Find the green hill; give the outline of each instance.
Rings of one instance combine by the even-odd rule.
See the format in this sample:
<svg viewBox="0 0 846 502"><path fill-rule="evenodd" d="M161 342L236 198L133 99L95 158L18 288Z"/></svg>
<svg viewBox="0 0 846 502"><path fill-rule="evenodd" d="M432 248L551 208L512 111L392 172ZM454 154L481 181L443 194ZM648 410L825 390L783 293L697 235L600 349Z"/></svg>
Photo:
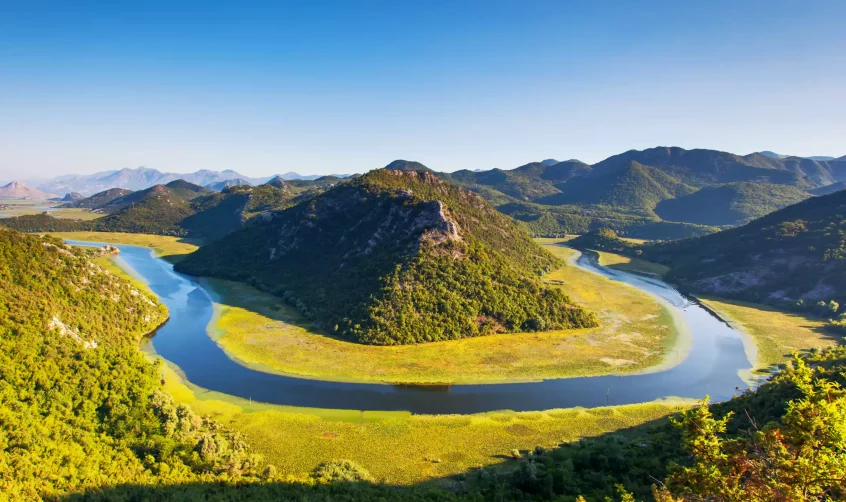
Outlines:
<svg viewBox="0 0 846 502"><path fill-rule="evenodd" d="M753 221L744 226L703 237L644 248L644 253L652 259L672 267L670 279L691 290L750 300L795 306L798 300L805 304L834 300L840 303L846 302L846 192L842 191L828 195L811 198Z"/></svg>
<svg viewBox="0 0 846 502"><path fill-rule="evenodd" d="M180 227L186 231L188 235L213 240L243 227L244 223L261 213L288 207L301 198L295 195L296 191L286 184L267 184L258 186L233 186L226 188L223 192L214 194L194 201L192 208L195 213L187 217L180 222Z"/></svg>
<svg viewBox="0 0 846 502"><path fill-rule="evenodd" d="M190 201L206 195L214 193L213 191L207 188L179 179L166 184L165 186L169 188L175 195L187 201Z"/></svg>
<svg viewBox="0 0 846 502"><path fill-rule="evenodd" d="M509 219L493 209L478 195L451 185L430 173L381 169L372 172L285 211L267 213L244 228L200 249L180 263L177 270L196 275L209 275L250 282L278 294L329 330L364 343L391 345L446 340L498 332L534 331L595 325L595 317L576 306L558 290L545 288L538 275L562 264L536 244Z"/></svg>
<svg viewBox="0 0 846 502"><path fill-rule="evenodd" d="M3 428L0 443L0 487L5 500L57 500L72 493L101 491L107 485L159 485L163 483L222 482L240 477L256 480L257 459L247 453L241 440L220 425L196 415L188 406L175 404L170 396L160 391L160 370L137 349L139 341L167 319L167 311L157 300L97 266L93 261L108 250L78 250L50 237L39 238L0 228L0 419Z"/></svg>
<svg viewBox="0 0 846 502"><path fill-rule="evenodd" d="M713 150L701 149L686 150L678 147L657 147L641 151L633 150L610 157L594 165L590 177L604 177L635 162L655 168L691 186L705 186L717 183L726 183L748 181L793 185L802 188L810 188L815 185L801 174L789 170L782 164L769 164L765 168L747 159L730 153ZM759 155L770 162L778 161Z"/></svg>
<svg viewBox="0 0 846 502"><path fill-rule="evenodd" d="M433 172L431 169L419 162L413 161L409 161L400 159L390 162L384 169L399 170L415 171L424 172Z"/></svg>
<svg viewBox="0 0 846 502"><path fill-rule="evenodd" d="M113 188L98 193L86 198L80 200L65 204L61 207L68 208L78 208L97 209L102 207L117 199L128 195L132 193L132 191L118 188Z"/></svg>
<svg viewBox="0 0 846 502"><path fill-rule="evenodd" d="M659 170L636 162L631 163L605 176L598 178L588 177L572 181L562 186L562 193L539 200L540 204L555 205L573 204L607 206L619 211L627 211L649 215L661 201L691 193L695 190L687 185Z"/></svg>
<svg viewBox="0 0 846 502"><path fill-rule="evenodd" d="M312 197L326 189L332 183L325 181L320 183L310 182L306 185L277 187L273 185L251 186L232 186L219 193L180 180L112 198L119 189L111 190L93 197L106 202L93 210L108 213L105 217L91 221L60 219L47 215L35 215L0 219L0 224L22 232L77 231L91 231L141 233L181 236L212 240L242 227L246 221L263 212L289 207L295 203Z"/></svg>
<svg viewBox="0 0 846 502"><path fill-rule="evenodd" d="M665 220L690 222L695 224L721 226L728 225L738 225L809 198L811 194L804 190L786 185L742 182L703 188L689 195L673 199L664 200L655 207L655 213Z"/></svg>
<svg viewBox="0 0 846 502"><path fill-rule="evenodd" d="M94 221L93 226L96 231L113 232L144 233L166 235L185 235L186 231L179 224L186 218L194 213L190 203L185 197L186 193L181 190L177 191L164 185L157 185L151 188L133 193L113 201L102 209L112 212L107 216Z"/></svg>

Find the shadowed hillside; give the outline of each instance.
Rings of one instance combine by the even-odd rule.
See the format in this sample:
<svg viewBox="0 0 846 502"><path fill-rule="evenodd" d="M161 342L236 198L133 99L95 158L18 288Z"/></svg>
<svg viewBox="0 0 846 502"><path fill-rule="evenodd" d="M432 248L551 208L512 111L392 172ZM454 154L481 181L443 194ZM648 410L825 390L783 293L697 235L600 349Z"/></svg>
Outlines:
<svg viewBox="0 0 846 502"><path fill-rule="evenodd" d="M842 191L828 195L812 198L757 219L744 226L699 238L645 248L643 252L652 259L672 266L671 279L692 290L749 300L794 305L798 302L809 304L834 300L839 303L846 302L846 192Z"/></svg>

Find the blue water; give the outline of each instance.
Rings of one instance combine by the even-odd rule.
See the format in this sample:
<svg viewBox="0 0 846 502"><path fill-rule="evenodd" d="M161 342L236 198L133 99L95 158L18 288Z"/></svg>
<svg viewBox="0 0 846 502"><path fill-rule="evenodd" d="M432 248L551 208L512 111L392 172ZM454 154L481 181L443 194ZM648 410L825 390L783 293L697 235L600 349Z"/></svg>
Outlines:
<svg viewBox="0 0 846 502"><path fill-rule="evenodd" d="M404 410L419 414L473 413L500 410L526 411L573 407L592 407L645 402L672 396L699 399L709 394L714 401L725 400L746 387L737 372L751 368L739 333L662 281L600 267L587 256L580 257L578 263L581 267L653 293L682 314L692 337L690 351L680 364L670 369L651 373L558 379L526 383L436 386L415 386L330 382L267 373L245 367L230 359L205 331L213 316L213 304L206 290L190 277L176 273L168 262L155 257L150 249L116 244L121 251L120 262L143 279L170 311L170 320L153 335L152 343L156 352L179 367L190 382L203 388L266 403L308 407L363 410ZM76 245L96 245L92 243L67 241Z"/></svg>

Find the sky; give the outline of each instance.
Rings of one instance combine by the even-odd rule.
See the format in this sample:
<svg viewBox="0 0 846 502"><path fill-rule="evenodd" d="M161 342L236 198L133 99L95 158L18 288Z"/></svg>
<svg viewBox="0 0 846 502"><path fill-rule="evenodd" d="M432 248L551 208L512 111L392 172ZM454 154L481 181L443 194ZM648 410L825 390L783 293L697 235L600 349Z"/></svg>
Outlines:
<svg viewBox="0 0 846 502"><path fill-rule="evenodd" d="M793 155L846 155L846 1L635 1L453 1L165 2L0 0L0 179L33 178L143 166L174 172L233 169L251 177L291 171L307 174L364 172L398 159L417 160L436 170L510 168L546 158L577 159L592 163L622 151L660 146L718 149L743 154L766 149Z"/></svg>

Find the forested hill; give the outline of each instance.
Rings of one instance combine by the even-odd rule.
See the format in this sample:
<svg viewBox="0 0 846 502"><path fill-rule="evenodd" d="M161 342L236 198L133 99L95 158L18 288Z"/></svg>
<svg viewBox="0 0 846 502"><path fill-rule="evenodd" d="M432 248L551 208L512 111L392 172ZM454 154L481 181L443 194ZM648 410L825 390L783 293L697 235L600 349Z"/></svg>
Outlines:
<svg viewBox="0 0 846 502"><path fill-rule="evenodd" d="M138 350L139 339L166 320L166 309L146 293L104 271L92 261L98 252L77 250L51 238L39 238L0 228L0 439L0 492L11 500L56 499L59 495L124 484L142 485L221 480L219 475L231 469L249 474L254 461L225 429L213 430L188 407L174 404L169 396L159 391L160 372ZM222 449L198 448L215 442Z"/></svg>
<svg viewBox="0 0 846 502"><path fill-rule="evenodd" d="M269 184L258 186L231 186L219 193L177 179L167 185L159 185L136 192L128 192L116 189L103 192L78 202L72 207L85 207L107 215L96 220L80 221L55 218L47 214L30 215L0 219L0 225L24 232L75 231L93 231L139 233L181 236L211 240L241 228L246 221L263 212L287 207L320 193L332 185L333 181L296 181L277 186Z"/></svg>
<svg viewBox="0 0 846 502"><path fill-rule="evenodd" d="M246 227L198 250L179 265L180 272L248 281L282 296L306 315L321 322L326 329L367 344L406 344L459 338L498 332L534 331L595 325L595 317L573 304L561 291L544 287L539 274L563 264L533 242L527 234L475 193L450 185L429 172L380 169L370 173L287 210L263 214Z"/></svg>
<svg viewBox="0 0 846 502"><path fill-rule="evenodd" d="M846 190L831 194L809 199L755 220L744 226L703 237L644 248L644 252L649 258L672 266L671 279L693 290L746 299L774 303L803 304L834 301L846 304Z"/></svg>
<svg viewBox="0 0 846 502"><path fill-rule="evenodd" d="M693 236L715 231L719 227L738 225L816 194L827 193L821 187L846 180L846 162L837 159L826 161L796 157L772 158L759 154L741 156L715 150L658 147L642 150L633 150L612 156L591 166L577 161L567 161L554 164L535 162L509 170L465 171L438 174L449 181L479 193L499 210L517 220L534 235L581 234L608 227L626 236L654 239L667 239Z"/></svg>

